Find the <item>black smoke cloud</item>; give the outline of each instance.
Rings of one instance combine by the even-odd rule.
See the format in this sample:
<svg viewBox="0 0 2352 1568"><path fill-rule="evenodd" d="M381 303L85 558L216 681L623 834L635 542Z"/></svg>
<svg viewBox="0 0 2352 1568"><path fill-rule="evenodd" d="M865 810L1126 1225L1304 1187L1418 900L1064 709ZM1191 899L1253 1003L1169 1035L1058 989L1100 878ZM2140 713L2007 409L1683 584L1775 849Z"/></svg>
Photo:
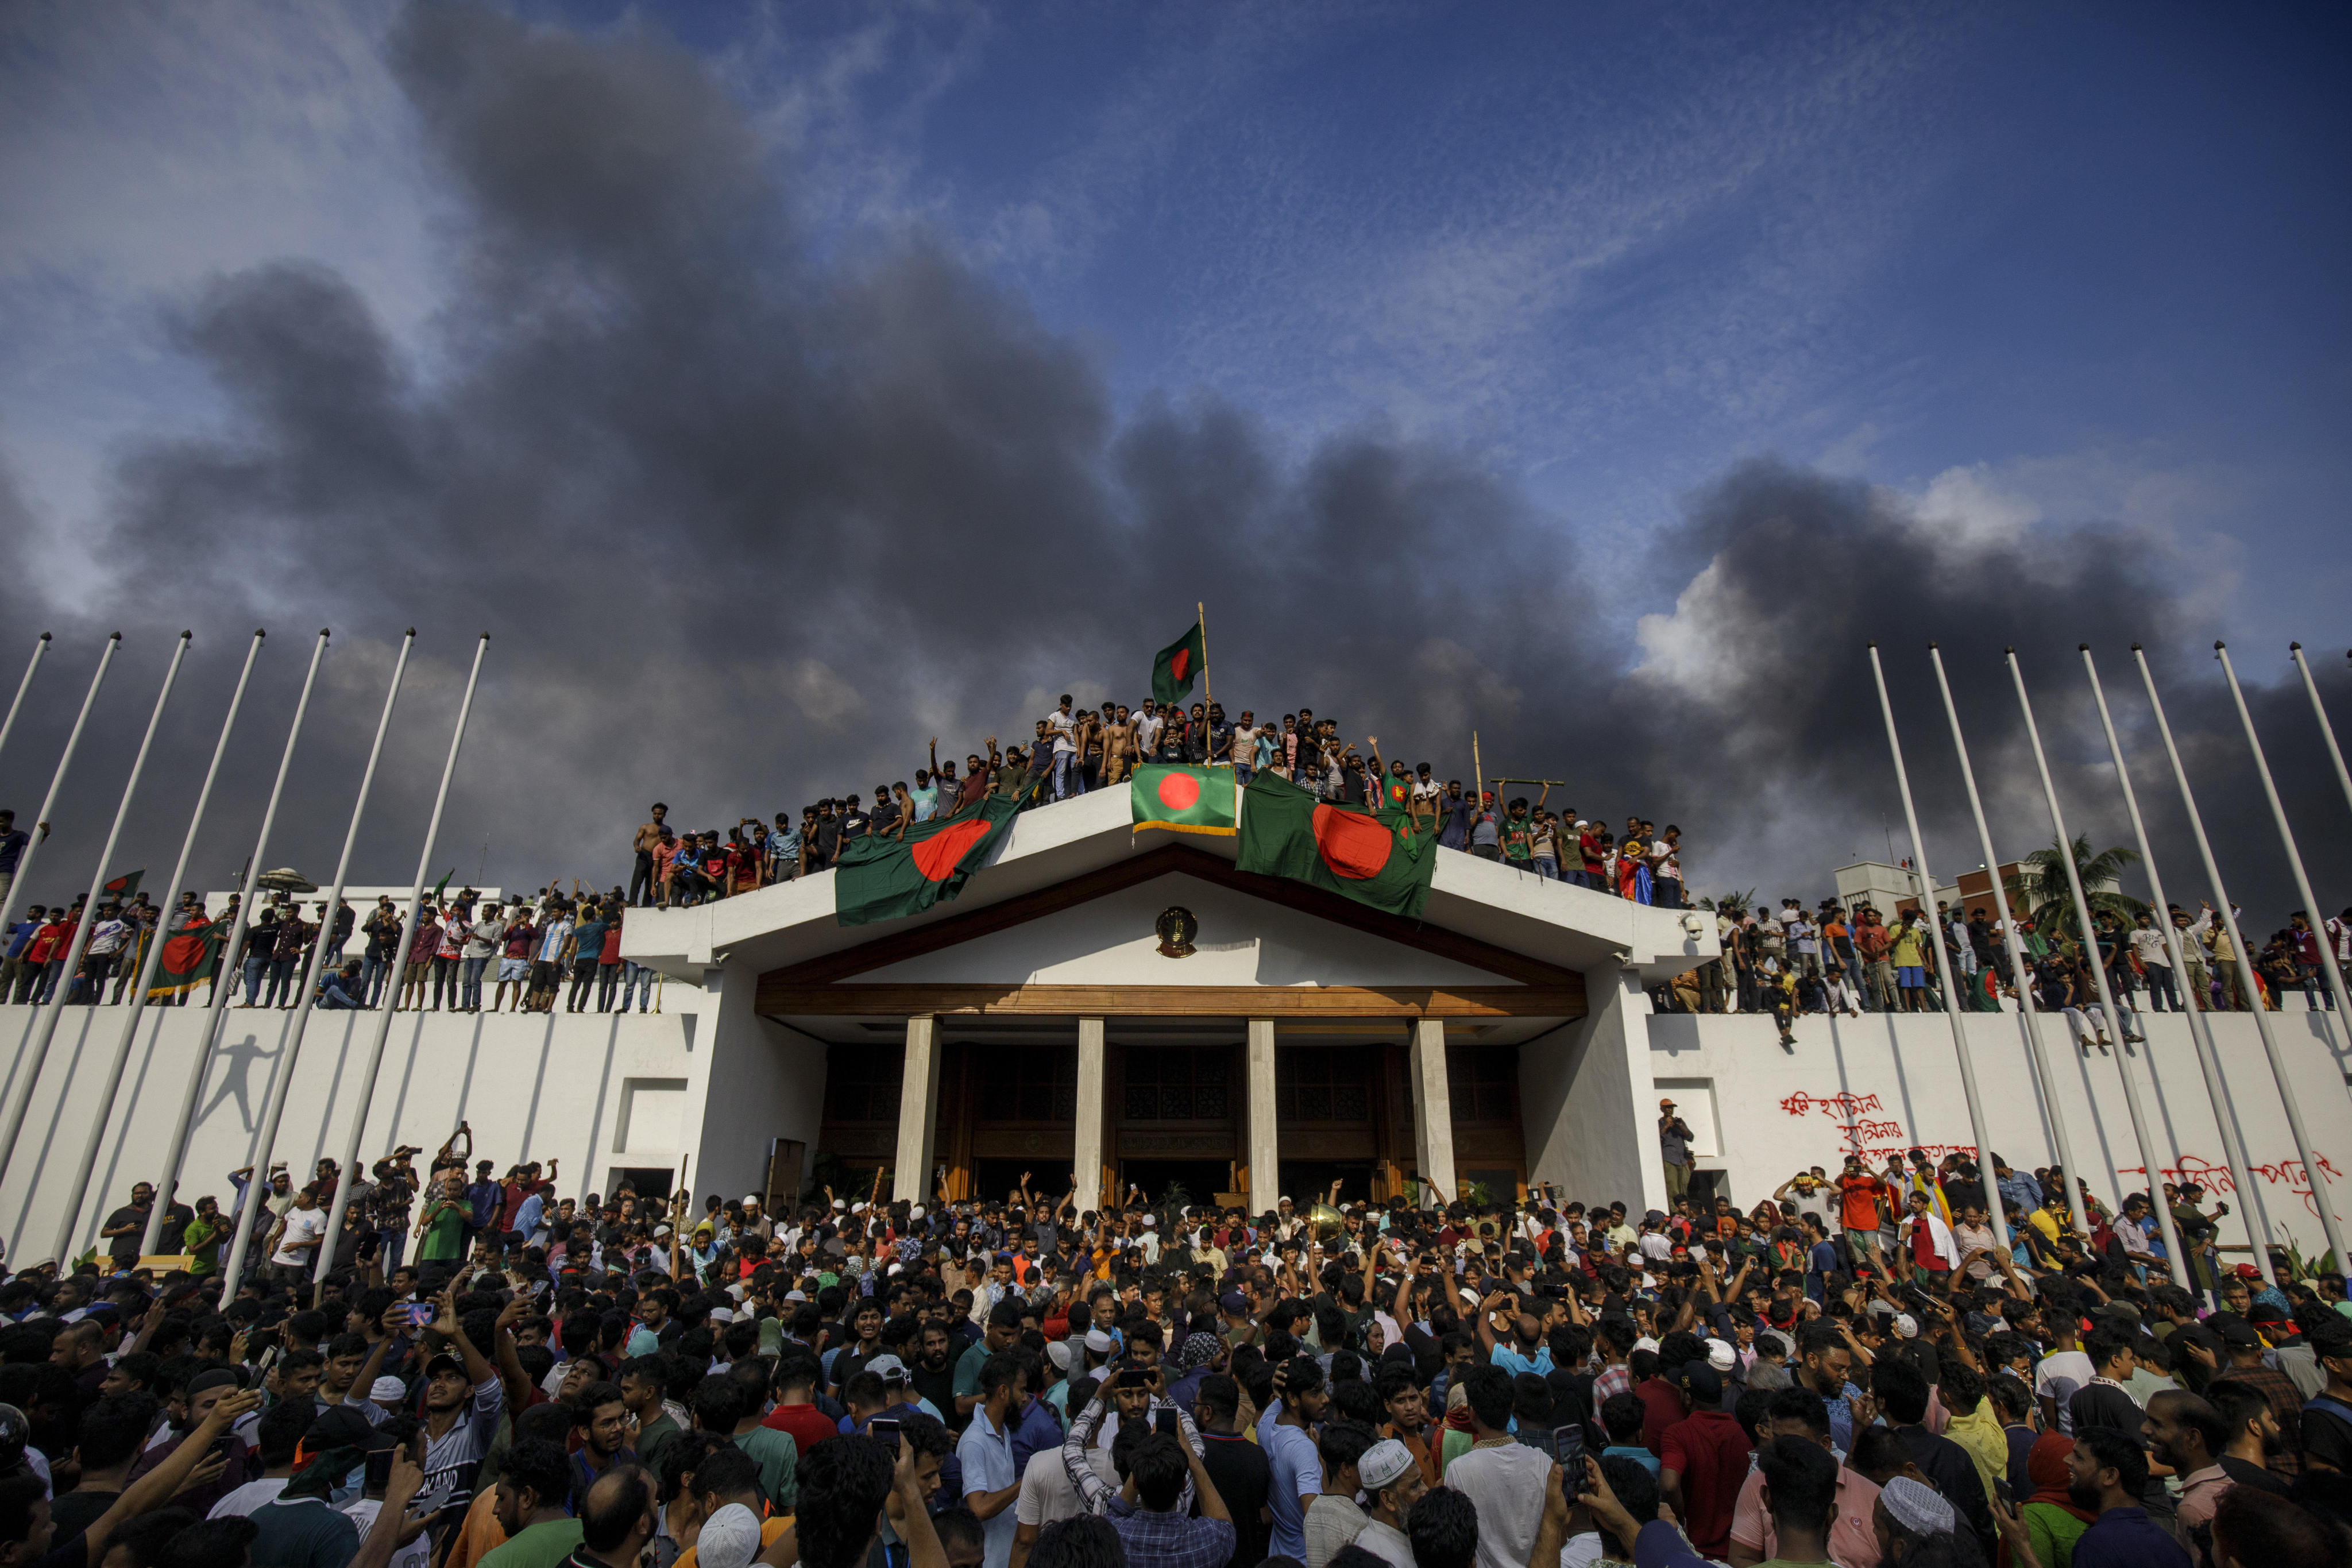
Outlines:
<svg viewBox="0 0 2352 1568"><path fill-rule="evenodd" d="M105 630L128 638L33 897L86 879L173 633L193 626L199 643L118 867L167 867L249 627L274 633L192 881L219 888L247 854L315 626L337 629L272 861L328 876L401 627L419 627L418 657L352 871L358 882L406 878L475 634L494 642L436 865L513 887L623 877L627 828L657 796L687 825L719 825L909 775L931 736L958 758L990 731L1012 741L1058 695L1138 697L1148 658L1205 599L1220 700L1269 714L1309 704L1398 756L1466 777L1474 728L1490 771L1573 779L1565 805L1683 824L1699 887L1815 894L1852 853L1883 854L1882 814L1899 823L1863 644L1884 642L1936 858L1975 865L1921 648L1943 641L2009 854L2047 840L1997 651L2025 649L2072 811L2103 840L2123 831L2071 661L2076 640L2098 645L2119 688L2129 640L2165 650L2162 663L2244 902L2283 909L2284 870L2196 646L2210 633L2182 605L2159 545L2098 528L1961 547L1867 487L1759 460L1731 468L1637 560L1595 551L1473 456L1372 426L1330 437L1294 460L1248 412L1207 396L1156 398L1122 422L1088 356L929 234L898 231L817 255L794 222L793 177L699 61L643 29L588 38L465 5L418 4L388 43L445 195L452 291L433 328L429 370L411 362L345 279L297 260L223 277L168 312L170 339L217 386L227 418L216 435L141 442L117 464L102 547L119 621L68 616L22 576L0 586L5 626L60 632L37 705L0 763L0 792L29 816ZM2264 667L2255 700L2296 815L2326 886L2344 885L2343 818L2300 698ZM1601 610L1688 590L1633 668ZM2168 792L2147 791L2159 832L2178 826ZM2201 888L2173 853L2175 896Z"/></svg>

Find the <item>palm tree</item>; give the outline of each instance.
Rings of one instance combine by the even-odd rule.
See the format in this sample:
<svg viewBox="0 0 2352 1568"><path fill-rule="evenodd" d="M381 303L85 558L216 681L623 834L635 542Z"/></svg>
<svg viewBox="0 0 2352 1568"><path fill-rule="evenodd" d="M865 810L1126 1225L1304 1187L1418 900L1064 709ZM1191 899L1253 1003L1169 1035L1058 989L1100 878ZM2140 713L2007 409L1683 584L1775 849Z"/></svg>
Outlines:
<svg viewBox="0 0 2352 1568"><path fill-rule="evenodd" d="M2031 923L2046 938L2063 936L2079 943L2081 936L2066 871L2065 853L2054 837L2051 846L2026 856L2018 871L2006 879L2005 886L2013 901L2021 900L2029 908ZM2094 855L2088 836L2079 836L2072 843L2072 858L2095 921L2103 914L2114 913L2128 927L2148 906L2115 889L2124 868L2140 858L2136 850L2117 846Z"/></svg>

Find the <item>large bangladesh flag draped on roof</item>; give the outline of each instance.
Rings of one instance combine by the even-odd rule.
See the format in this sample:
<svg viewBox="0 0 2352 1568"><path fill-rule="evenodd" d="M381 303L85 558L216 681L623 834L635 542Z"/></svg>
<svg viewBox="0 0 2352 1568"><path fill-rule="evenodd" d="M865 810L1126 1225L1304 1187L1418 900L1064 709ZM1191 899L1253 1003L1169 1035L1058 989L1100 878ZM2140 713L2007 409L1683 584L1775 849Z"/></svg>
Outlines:
<svg viewBox="0 0 2352 1568"><path fill-rule="evenodd" d="M905 917L957 897L973 872L992 859L1019 814L1015 800L990 795L975 810L913 826L901 837L872 833L851 840L839 853L835 864L836 921L845 926Z"/></svg>
<svg viewBox="0 0 2352 1568"><path fill-rule="evenodd" d="M1236 833L1236 788L1232 769L1200 765L1154 764L1136 769L1130 787L1131 816L1135 831L1156 828L1186 833L1227 836Z"/></svg>
<svg viewBox="0 0 2352 1568"><path fill-rule="evenodd" d="M227 933L228 921L221 920L184 927L166 938L148 994L150 1001L183 994L211 976Z"/></svg>
<svg viewBox="0 0 2352 1568"><path fill-rule="evenodd" d="M1415 835L1409 814L1390 806L1377 811L1323 803L1312 793L1268 773L1259 773L1244 792L1236 865L1242 870L1304 881L1388 912L1416 919L1423 913L1434 869L1436 849L1429 834Z"/></svg>

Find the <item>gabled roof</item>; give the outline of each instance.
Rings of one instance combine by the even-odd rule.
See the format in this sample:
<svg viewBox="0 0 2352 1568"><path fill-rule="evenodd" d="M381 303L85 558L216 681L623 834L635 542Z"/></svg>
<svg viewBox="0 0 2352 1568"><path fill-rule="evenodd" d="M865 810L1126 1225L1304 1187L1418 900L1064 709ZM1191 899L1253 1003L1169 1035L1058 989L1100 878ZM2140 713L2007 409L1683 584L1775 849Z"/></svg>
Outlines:
<svg viewBox="0 0 2352 1568"><path fill-rule="evenodd" d="M621 947L624 958L698 983L707 968L744 963L765 974L878 943L905 944L908 933L952 921L976 931L973 913L1102 873L1133 863L1137 876L1175 864L1168 834L1133 831L1127 790L1113 788L1020 815L998 860L971 878L960 899L904 920L845 928L835 923L832 870L688 910L628 911ZM1520 956L1546 968L1582 972L1617 961L1639 967L1644 985L1658 984L1718 954L1711 917L1693 919L1696 932L1685 930L1685 912L1653 909L1454 851L1440 851L1422 930ZM1315 898L1318 912L1385 932L1391 918L1302 884L1280 884L1303 904ZM1181 846L1191 865L1220 860L1233 876L1236 838L1187 835Z"/></svg>

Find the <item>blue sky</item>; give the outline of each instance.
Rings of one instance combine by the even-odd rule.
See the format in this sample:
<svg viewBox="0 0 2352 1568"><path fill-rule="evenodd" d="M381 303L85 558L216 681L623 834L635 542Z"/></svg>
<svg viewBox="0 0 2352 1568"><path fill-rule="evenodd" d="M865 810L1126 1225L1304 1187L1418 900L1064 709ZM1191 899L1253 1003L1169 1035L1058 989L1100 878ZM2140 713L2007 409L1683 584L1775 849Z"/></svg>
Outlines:
<svg viewBox="0 0 2352 1568"><path fill-rule="evenodd" d="M1360 424L1444 437L1518 477L1605 563L1737 457L1768 451L1937 499L1957 521L2121 520L2176 546L2233 627L2341 626L2347 350L2343 271L2352 141L2330 68L2345 40L2341 15L2170 7L1108 6L530 6L530 15L591 30L643 23L706 53L761 118L809 229L828 245L923 223L1087 346L1122 404L1212 388L1296 443ZM407 108L373 55L388 8L348 5L305 18L226 1L99 17L63 5L13 7L0 65L12 154L0 160L0 451L49 525L77 534L102 508L106 454L125 434L204 423L207 389L156 343L155 313L214 272L265 257L308 253L343 268L416 350L445 279ZM1610 595L1627 613L1664 609L1675 584Z"/></svg>

